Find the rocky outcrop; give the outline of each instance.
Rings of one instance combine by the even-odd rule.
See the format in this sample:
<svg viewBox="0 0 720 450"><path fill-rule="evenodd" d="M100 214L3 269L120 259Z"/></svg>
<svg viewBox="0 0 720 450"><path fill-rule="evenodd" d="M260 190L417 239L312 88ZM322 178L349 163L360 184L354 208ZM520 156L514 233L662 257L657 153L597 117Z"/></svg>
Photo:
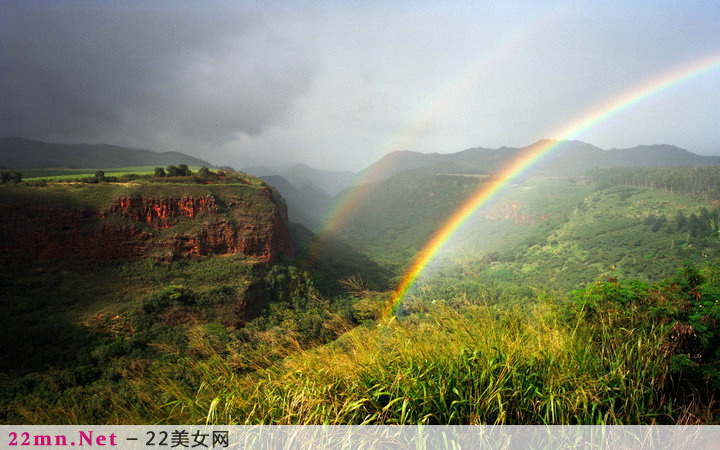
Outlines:
<svg viewBox="0 0 720 450"><path fill-rule="evenodd" d="M0 230L0 255L11 260L48 259L67 257L77 257L101 260L136 258L144 256L153 238L151 234L133 227L102 224L92 212L73 208L44 207L36 205L14 205L0 204L0 215L4 218Z"/></svg>
<svg viewBox="0 0 720 450"><path fill-rule="evenodd" d="M116 204L111 207L107 213L131 218L138 222L146 223L157 229L169 228L176 223L182 216L193 219L203 214L218 213L214 196L208 195L195 197L187 196L178 199L172 198L147 198L140 196L134 196L122 197L117 200Z"/></svg>
<svg viewBox="0 0 720 450"><path fill-rule="evenodd" d="M6 261L65 258L84 258L96 260L112 260L151 257L164 260L215 254L221 255L241 253L265 263L275 261L281 253L292 255L292 247L283 203L270 194L268 200L259 205L239 198L225 206L213 195L189 195L161 198L136 195L119 197L109 208L100 211L73 207L61 207L23 202L0 202L0 215L3 219L0 229L0 257Z"/></svg>
<svg viewBox="0 0 720 450"><path fill-rule="evenodd" d="M240 227L226 220L222 220L210 223L197 233L192 235L186 235L182 234L174 236L169 246L172 255L191 255L196 256L212 254L231 254L240 253L256 257L265 262L275 261L281 253L292 255L292 248L289 233L286 223L282 221L279 214L275 219L271 227L261 227L251 224L245 224Z"/></svg>

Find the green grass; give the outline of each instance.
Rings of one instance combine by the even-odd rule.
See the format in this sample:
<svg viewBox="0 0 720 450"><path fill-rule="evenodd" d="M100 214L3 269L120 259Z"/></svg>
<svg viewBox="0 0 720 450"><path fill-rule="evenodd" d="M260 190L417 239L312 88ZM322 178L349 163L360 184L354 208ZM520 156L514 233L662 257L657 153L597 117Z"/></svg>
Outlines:
<svg viewBox="0 0 720 450"><path fill-rule="evenodd" d="M439 306L431 309L427 317L381 323L375 327L354 329L330 345L303 351L288 338L276 342L272 348L287 348L283 362L245 374L236 370L236 366L249 363L241 345L219 353L200 328L190 350L178 355L174 362L152 365L143 380L137 380L133 387L145 393L142 417L135 407L111 395L120 422L154 420L164 423L381 424L495 424L649 423L670 421L670 408L654 385L663 385L667 374L662 355L662 334L654 328L648 331L615 329L608 325L582 322L576 330L571 323L559 322L556 311L540 311L525 318L480 307L459 312ZM71 412L82 419L84 405L76 405Z"/></svg>
<svg viewBox="0 0 720 450"><path fill-rule="evenodd" d="M44 339L43 318L58 317L55 331L76 355L49 371L22 371L23 377L7 377L0 395L0 421L35 423L400 424L717 424L720 377L717 352L720 342L720 269L707 262L716 259L719 239L713 210L695 228L674 223L678 209L687 217L713 206L686 196L624 186L597 189L591 184L568 180L530 180L508 194L509 210L500 202L489 206L486 217L471 225L463 250L444 254L441 267L425 274L402 304L399 318L376 319L390 292L374 292L359 276L342 275L348 292L323 296L313 282L331 283L328 272L314 277L311 270L325 270L321 263L292 266L285 262L266 269L251 270L242 259L211 258L162 264L140 261L115 265L85 266L15 267L0 277L10 324L29 325L28 350ZM396 243L393 251L405 249L407 256L384 249L378 261L395 261L398 268L421 240L439 209L397 213L401 218L390 218L386 205L375 210L379 228L389 232L362 248L368 252L400 235L389 233L397 223L426 215L428 222ZM463 179L431 178L395 185L407 201L416 187L426 188L425 205L433 206L435 195L445 204L475 185ZM267 302L258 317L229 325L233 302ZM182 185L196 193L208 188L221 199L231 194L233 186ZM147 183L137 189L167 195L176 185ZM329 257L348 250L329 241L327 265L342 266ZM94 194L78 191L87 204L99 203L105 186ZM262 190L249 186L238 198L263 196ZM699 272L681 263L684 258L706 267ZM87 326L77 325L97 313L105 314ZM360 229L369 240L374 232ZM680 268L679 275L661 282Z"/></svg>
<svg viewBox="0 0 720 450"><path fill-rule="evenodd" d="M37 181L41 180L50 181L66 181L78 179L85 175L92 176L96 171L100 170L104 171L106 177L114 176L118 177L129 174L144 175L153 175L156 166L134 166L130 167L101 169L72 169L58 168L36 169L25 169L21 170L24 181ZM198 166L190 166L189 168L194 172L201 168Z"/></svg>
<svg viewBox="0 0 720 450"><path fill-rule="evenodd" d="M2 352L2 365L8 370L15 368L21 371L54 365L65 366L64 358L73 361L77 353L87 344L83 341L65 341L51 337L61 330L75 328L79 324L92 322L97 315L113 316L118 315L125 316L138 309L149 295L171 285L188 285L200 293L223 286L235 289L240 296L256 278L252 273L252 262L241 254L225 257L207 257L189 261L180 260L169 264L146 260L111 263L91 263L70 260L38 262L4 267L0 282L4 294L2 302L4 314L0 322L4 342L14 344ZM65 344L72 344L68 350Z"/></svg>
<svg viewBox="0 0 720 450"><path fill-rule="evenodd" d="M50 403L31 397L34 407L18 412L31 422L191 423L254 424L617 424L712 423L717 420L712 383L720 377L712 355L720 333L696 312L719 315L716 303L720 297L718 269L706 270L707 283L694 285L692 272L667 284L651 286L636 282L597 282L575 294L575 302L561 302L549 297L539 298L519 310L513 306L486 304L481 298L457 299L452 308L443 301L428 305L424 312L351 328L340 319L326 322L342 335L328 345L307 347L300 334L273 328L259 333L251 340L229 336L220 329L201 324L191 327L183 344L163 344L164 355L123 380L120 389L97 383L73 390L75 396L104 399L106 411L93 402L78 402L64 396ZM702 339L693 340L678 332L689 325ZM703 302L694 303L695 288Z"/></svg>
<svg viewBox="0 0 720 450"><path fill-rule="evenodd" d="M49 183L43 186L23 185L0 185L0 201L11 203L30 203L36 205L42 205L87 208L101 210L109 208L119 197L128 196L142 196L150 198L176 198L191 195L216 195L219 200L228 201L235 199L242 201L250 209L262 210L269 203L262 184L250 185L244 183L224 184L198 184L178 182L153 182L140 180L132 183L104 183L96 184L74 183Z"/></svg>

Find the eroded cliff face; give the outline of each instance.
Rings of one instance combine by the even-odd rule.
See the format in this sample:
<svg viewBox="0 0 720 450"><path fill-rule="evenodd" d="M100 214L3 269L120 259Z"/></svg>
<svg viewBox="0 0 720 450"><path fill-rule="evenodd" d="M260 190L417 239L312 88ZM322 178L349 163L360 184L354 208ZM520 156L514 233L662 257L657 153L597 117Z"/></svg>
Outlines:
<svg viewBox="0 0 720 450"><path fill-rule="evenodd" d="M218 212L215 199L212 195L196 196L197 197L187 196L178 199L170 198L147 198L140 196L121 197L105 214L115 214L133 219L138 222L146 223L157 229L169 228L178 222L183 216L192 219L203 214Z"/></svg>
<svg viewBox="0 0 720 450"><path fill-rule="evenodd" d="M266 201L258 203L239 197L220 202L214 195L186 195L179 197L148 197L137 195L119 197L109 208L103 210L83 209L75 207L61 207L25 202L0 202L0 256L7 261L71 257L98 260L113 260L151 257L161 260L216 254L221 255L241 253L257 259L261 263L273 262L282 253L292 256L292 249L283 201L268 191L262 196Z"/></svg>

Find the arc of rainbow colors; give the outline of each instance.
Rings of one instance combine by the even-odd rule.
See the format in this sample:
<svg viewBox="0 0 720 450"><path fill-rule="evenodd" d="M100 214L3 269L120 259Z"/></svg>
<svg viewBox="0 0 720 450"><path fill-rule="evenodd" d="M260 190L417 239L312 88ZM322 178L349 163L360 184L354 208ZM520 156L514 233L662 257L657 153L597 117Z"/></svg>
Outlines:
<svg viewBox="0 0 720 450"><path fill-rule="evenodd" d="M399 134L395 135L384 147L387 152L409 148L424 131L431 127L435 119L442 116L448 110L465 94L473 89L480 79L493 71L529 39L535 36L540 29L552 26L568 14L565 9L557 6L549 8L537 19L517 29L492 49L478 58L469 68L450 78L437 89L412 116ZM376 171L369 171L352 182L355 186L346 192L325 215L321 223L319 234L332 233L346 221L360 201L364 198L373 182L381 180L378 174L383 172L383 166L376 166Z"/></svg>
<svg viewBox="0 0 720 450"><path fill-rule="evenodd" d="M447 242L474 213L491 199L505 186L558 146L563 141L574 137L609 117L634 105L649 97L692 78L720 67L720 52L686 65L680 66L642 83L583 114L554 133L557 140L542 141L535 145L529 147L466 199L462 204L432 237L416 257L392 295L391 299L382 312L383 317L396 312L397 308L416 280L427 266L438 254Z"/></svg>

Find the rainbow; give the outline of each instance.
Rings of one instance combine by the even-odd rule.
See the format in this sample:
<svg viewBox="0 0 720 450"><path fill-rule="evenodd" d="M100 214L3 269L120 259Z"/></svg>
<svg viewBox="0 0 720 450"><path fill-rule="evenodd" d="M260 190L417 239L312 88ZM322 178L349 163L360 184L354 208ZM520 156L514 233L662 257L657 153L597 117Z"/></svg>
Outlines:
<svg viewBox="0 0 720 450"><path fill-rule="evenodd" d="M469 92L485 76L498 68L506 58L535 36L540 29L552 26L564 18L567 12L564 8L550 7L538 18L529 23L519 26L490 51L480 55L468 68L449 78L432 94L428 96L423 106L418 109L402 128L402 133L396 133L383 147L388 152L409 148L431 127L438 117L442 117L457 101ZM321 225L317 231L319 235L332 234L344 224L356 208L372 189L374 183L383 180L384 166L378 165L359 176L352 183L353 187L346 190L321 220Z"/></svg>
<svg viewBox="0 0 720 450"><path fill-rule="evenodd" d="M582 132L594 126L609 117L631 107L647 98L704 73L717 69L720 65L720 52L688 64L677 67L636 86L631 89L588 111L553 133L556 139L541 141L529 147L466 199L462 204L432 237L416 257L391 296L390 300L382 312L384 317L395 313L399 305L421 273L438 254L449 240L469 218L499 192L505 186L558 146L564 140L572 139Z"/></svg>

